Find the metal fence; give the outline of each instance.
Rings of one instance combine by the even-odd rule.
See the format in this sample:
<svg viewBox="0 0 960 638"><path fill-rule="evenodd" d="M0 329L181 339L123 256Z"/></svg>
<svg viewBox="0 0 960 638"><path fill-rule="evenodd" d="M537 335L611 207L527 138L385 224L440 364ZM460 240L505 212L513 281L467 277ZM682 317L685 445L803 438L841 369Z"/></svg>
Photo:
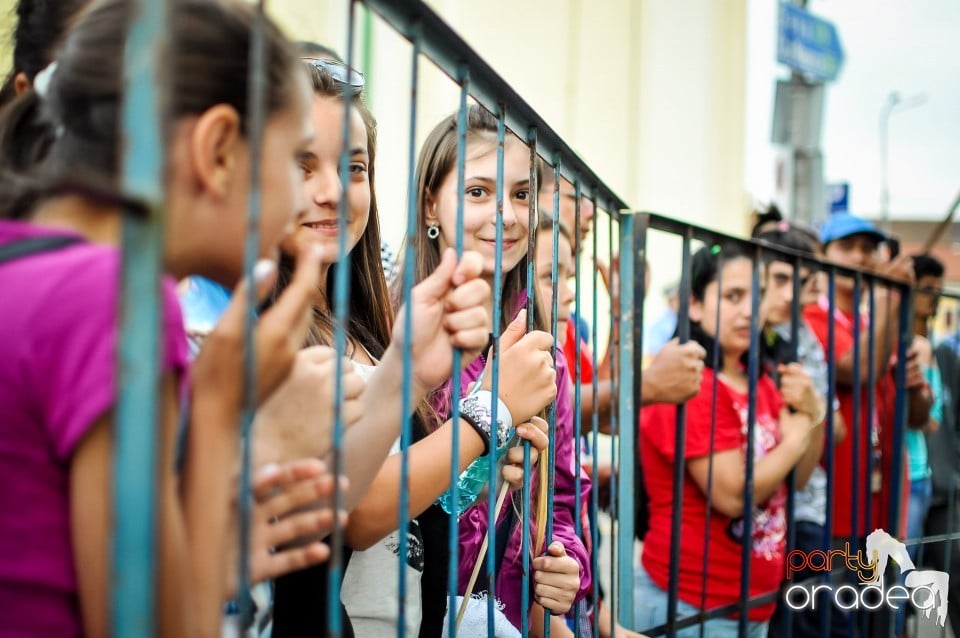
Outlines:
<svg viewBox="0 0 960 638"><path fill-rule="evenodd" d="M509 131L529 145L531 183L536 194L537 164L541 157L553 171L544 181L555 188L553 218L558 219L561 179L573 184L577 211L574 237L580 237L580 206L587 202L605 213L609 231L608 260L619 254L619 307L600 317L596 263L575 262L575 305L581 318L589 318L593 369L598 366L598 324L622 335L609 362L614 383L609 427L613 438L610 514L614 523L609 547L611 562L607 600L614 620L652 635L681 631L715 617L738 615L740 636L747 634L747 611L782 597L778 589L759 596L750 596L751 516L745 516L738 602L686 616L678 612L683 489L686 469L682 453L674 461L667 621L658 627L642 627L634 617L635 527L638 460L637 425L643 403L642 357L645 256L651 233L665 233L681 238L682 250L678 337L688 341L693 242L739 247L752 261L749 380L746 458L754 458L757 385L761 374L759 346L762 260L770 252L794 266L793 297L799 299L801 267L821 271L828 279L827 311L834 316L836 277L856 278L855 307L867 305L868 326L873 324L878 289L894 289L901 293L898 334L884 336L897 346L892 456L901 459L906 413L906 348L912 335L911 290L904 284L766 244L736 238L655 214L633 212L507 82L428 6L417 0L363 0L363 4L412 43L410 97L408 234L416 233L414 172L419 59L427 58L460 86L457 177L463 185L468 97L487 108L498 119L498 212L503 208L503 146ZM155 471L153 429L143 427L146 417L157 426L157 366L142 366L157 359L159 297L142 291L158 289L161 210L162 145L158 143L157 87L145 70L163 38L166 3L139 1L140 12L128 38L124 184L130 193L149 203L150 216L125 220L121 387L115 481L116 519L114 550L114 634L122 636L150 635L155 624L153 603ZM871 329L867 345L868 373L861 376L861 324L853 321L853 501L851 528L858 539L870 532L872 455L867 454L868 468L860 468L861 450L870 445L858 423L874 421L877 385L874 366L878 345ZM580 460L583 444L592 448L592 477L598 476L599 407L594 399L588 434L581 438L581 339L577 339L575 361L568 363L574 377L573 406L575 459ZM256 159L263 128L263 28L256 30L251 50L250 135ZM599 602L600 540L597 490L581 505L578 470L575 512L585 505L594 524L584 529L578 516L578 533L591 541L592 600ZM249 432L256 403L250 390L244 425L240 547L249 547L251 461ZM329 601L330 635L341 636L339 608L343 530L338 527L332 537ZM346 267L337 271L335 345L342 360L350 285ZM458 519L452 515L449 527L448 609L456 610L458 590ZM824 464L828 478L826 531L832 527L832 487L839 460L833 451L833 410L828 410ZM343 473L343 388L337 383L333 442L336 473ZM259 191L251 193L246 268L251 275L258 244ZM553 228L551 327L558 340L558 223ZM496 547L496 463L489 464L488 546ZM397 635L404 635L406 537L401 533ZM832 406L837 395L834 327L831 323L826 351L829 373L827 404ZM525 444L522 524L526 530L531 516L531 471L529 443ZM532 547L523 547L522 617L529 615ZM411 422L406 422L402 434L402 483L409 481ZM744 512L753 512L754 464L745 463ZM238 573L241 606L248 602L249 566L242 550ZM674 434L676 451L684 449L686 425L684 405L677 408ZM887 503L886 521L893 534L900 526L899 498ZM529 206L529 253L536 251L536 196ZM352 65L356 1L350 0L347 64ZM899 462L891 465L889 493L898 495L904 480ZM499 567L491 550L486 553L487 585L492 592ZM253 389L252 317L248 325L247 389ZM547 537L552 537L554 463L550 464ZM500 324L500 267L494 274L494 326ZM787 552L794 547L792 491L787 508ZM801 309L793 303L792 340L795 361ZM409 518L407 490L399 491L401 530ZM549 410L552 454L556 449L556 405ZM495 329L493 342L494 390L496 394L499 339ZM463 190L459 189L457 236L463 236ZM452 419L457 420L460 379L453 382ZM536 299L533 265L526 274L529 299ZM592 276L592 299L581 299L581 285ZM587 608L577 604L570 615L576 628ZM456 502L458 467L451 463L450 484ZM589 621L591 635L601 634L598 613ZM824 632L831 623L829 606L819 616ZM409 268L402 289L408 297L414 281ZM550 614L536 635L551 635ZM867 516L860 520L857 500L866 499ZM459 441L454 430L451 457L458 458ZM456 635L455 614L449 613L448 631ZM497 230L498 255L503 241L501 217ZM596 373L590 386L594 397L600 395ZM709 548L705 548L703 569L705 590ZM593 260L602 252L593 233ZM415 257L409 244L403 257L410 264ZM404 323L409 332L414 318L407 309ZM823 537L823 550L832 547L829 530ZM488 598L488 615L493 618L494 599ZM407 351L404 368L409 373L412 359ZM781 635L790 635L788 614ZM951 536L924 540L943 543ZM520 634L532 633L524 622ZM454 370L462 368L456 354Z"/></svg>

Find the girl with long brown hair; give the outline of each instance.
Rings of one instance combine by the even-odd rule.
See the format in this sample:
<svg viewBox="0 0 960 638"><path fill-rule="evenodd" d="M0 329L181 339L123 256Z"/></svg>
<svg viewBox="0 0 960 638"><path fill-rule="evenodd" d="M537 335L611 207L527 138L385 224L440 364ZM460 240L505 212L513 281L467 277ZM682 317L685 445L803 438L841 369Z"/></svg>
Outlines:
<svg viewBox="0 0 960 638"><path fill-rule="evenodd" d="M457 199L463 196L463 245L466 250L475 250L483 256L483 278L492 285L497 259L502 267L502 322L493 328L501 332L499 399L514 421L526 420L539 414L556 398L556 458L553 539L535 539L532 583L534 603L561 615L588 592L591 581L589 556L576 533L574 504L575 472L580 470L573 453L572 419L566 366L560 356L556 371L550 351L554 339L544 328L544 314L536 309L535 290L526 291L528 212L531 198L537 198L530 180L529 149L511 133L504 141L502 251L496 249L497 120L480 106L471 106L467 113L467 139L464 193L457 193L457 115L442 120L429 135L421 151L417 172L417 233L406 240L413 243L417 257L413 264L415 281L424 280L444 252L457 244ZM511 503L498 512L498 533L510 534L497 575L495 596L503 603L505 615L517 628L528 621L521 609L521 534L538 535L535 530L544 523L543 515L525 532ZM459 593L468 596L473 593L465 591L487 531L487 504L474 504L460 516ZM467 397L473 384L482 375L486 384L491 376L484 358L467 366L462 374L462 396ZM434 404L441 415L450 413L451 381L434 398ZM547 375L517 374L532 362ZM536 330L526 334L526 315L532 310ZM589 489L589 480L582 481L584 500ZM541 491L536 498L544 506L547 495ZM485 309L492 318L492 302Z"/></svg>

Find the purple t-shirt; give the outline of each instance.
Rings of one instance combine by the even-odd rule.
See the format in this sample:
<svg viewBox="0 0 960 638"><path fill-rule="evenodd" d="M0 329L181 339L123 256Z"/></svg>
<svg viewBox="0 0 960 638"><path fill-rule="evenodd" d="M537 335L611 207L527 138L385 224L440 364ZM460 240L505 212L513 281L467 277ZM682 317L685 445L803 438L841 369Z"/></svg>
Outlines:
<svg viewBox="0 0 960 638"><path fill-rule="evenodd" d="M120 252L117 248L83 243L0 263L0 486L0 636L79 636L82 632L70 528L69 477L71 455L94 423L114 405ZM173 281L164 280L163 370L183 373L187 360L186 341ZM0 220L0 245L25 238L69 233L22 222Z"/></svg>
<svg viewBox="0 0 960 638"><path fill-rule="evenodd" d="M580 566L580 587L575 600L579 601L592 589L590 558L582 541L576 532L576 521L579 514L575 509L576 473L581 473L581 503L589 503L591 481L583 472L575 456L572 409L569 388L568 368L562 351L557 349L557 379L558 393L556 413L556 437L551 443L556 449L554 508L552 541L561 541L567 552ZM521 624L522 583L521 526L515 524L501 564L497 569L496 596L504 605L504 614L519 629ZM484 502L469 506L459 520L459 593L463 594L468 583L487 529L488 504ZM481 357L465 368L461 380L461 389L463 397L482 372L485 364ZM509 504L500 513L497 523L504 518ZM530 533L532 538L536 530L535 524L531 521Z"/></svg>

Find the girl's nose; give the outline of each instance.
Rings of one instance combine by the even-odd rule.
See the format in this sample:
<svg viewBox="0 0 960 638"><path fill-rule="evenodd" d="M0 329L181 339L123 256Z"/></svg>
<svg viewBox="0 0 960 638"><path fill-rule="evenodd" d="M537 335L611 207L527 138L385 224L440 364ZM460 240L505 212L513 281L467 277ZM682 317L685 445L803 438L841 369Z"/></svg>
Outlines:
<svg viewBox="0 0 960 638"><path fill-rule="evenodd" d="M509 229L516 225L518 221L517 214L509 198L505 198L503 205L503 211L502 216L504 229Z"/></svg>
<svg viewBox="0 0 960 638"><path fill-rule="evenodd" d="M568 306L572 304L574 300L574 293L571 287L564 278L559 283L560 290L559 292L561 305Z"/></svg>
<svg viewBox="0 0 960 638"><path fill-rule="evenodd" d="M335 209L338 205L342 196L343 188L341 180L336 166L332 165L319 169L311 181L312 185L310 191L310 199L312 203L321 208Z"/></svg>

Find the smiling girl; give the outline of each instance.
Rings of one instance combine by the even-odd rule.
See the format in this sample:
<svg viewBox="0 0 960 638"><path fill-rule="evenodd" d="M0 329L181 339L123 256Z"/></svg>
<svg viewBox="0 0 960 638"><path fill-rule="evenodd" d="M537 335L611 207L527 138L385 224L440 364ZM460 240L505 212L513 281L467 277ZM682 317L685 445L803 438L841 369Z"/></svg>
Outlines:
<svg viewBox="0 0 960 638"><path fill-rule="evenodd" d="M501 401L515 423L531 418L557 398L556 461L556 490L554 496L554 534L544 555L534 555L533 596L535 603L562 615L588 591L591 582L588 555L575 530L574 472L580 470L573 453L573 436L567 372L561 356L555 373L550 351L554 338L544 330L543 312L534 309L536 330L524 335L526 295L528 213L531 196L529 149L516 137L508 133L504 145L503 175L502 252L498 253L496 243L497 221L497 121L483 108L474 105L468 109L462 242L465 250L480 252L483 262L482 277L492 284L498 259L503 272L501 322L494 329L503 332L499 362L499 397L489 399ZM414 267L414 280L424 280L444 252L457 244L457 208L460 195L457 186L457 119L455 115L446 118L433 129L421 150L417 172L417 233L406 240L413 243L417 257ZM510 536L498 569L495 596L505 605L504 613L516 627L528 621L521 612L521 533L536 537L534 522L526 532L518 522L514 502L498 513L498 533ZM463 595L487 531L487 504L474 504L460 517L459 592ZM461 378L461 396L467 397L474 382L482 375L487 385L492 373L483 359L466 367ZM439 413L449 414L452 389L450 382L433 399ZM583 481L583 496L589 489L589 481ZM493 317L492 303L485 310Z"/></svg>

